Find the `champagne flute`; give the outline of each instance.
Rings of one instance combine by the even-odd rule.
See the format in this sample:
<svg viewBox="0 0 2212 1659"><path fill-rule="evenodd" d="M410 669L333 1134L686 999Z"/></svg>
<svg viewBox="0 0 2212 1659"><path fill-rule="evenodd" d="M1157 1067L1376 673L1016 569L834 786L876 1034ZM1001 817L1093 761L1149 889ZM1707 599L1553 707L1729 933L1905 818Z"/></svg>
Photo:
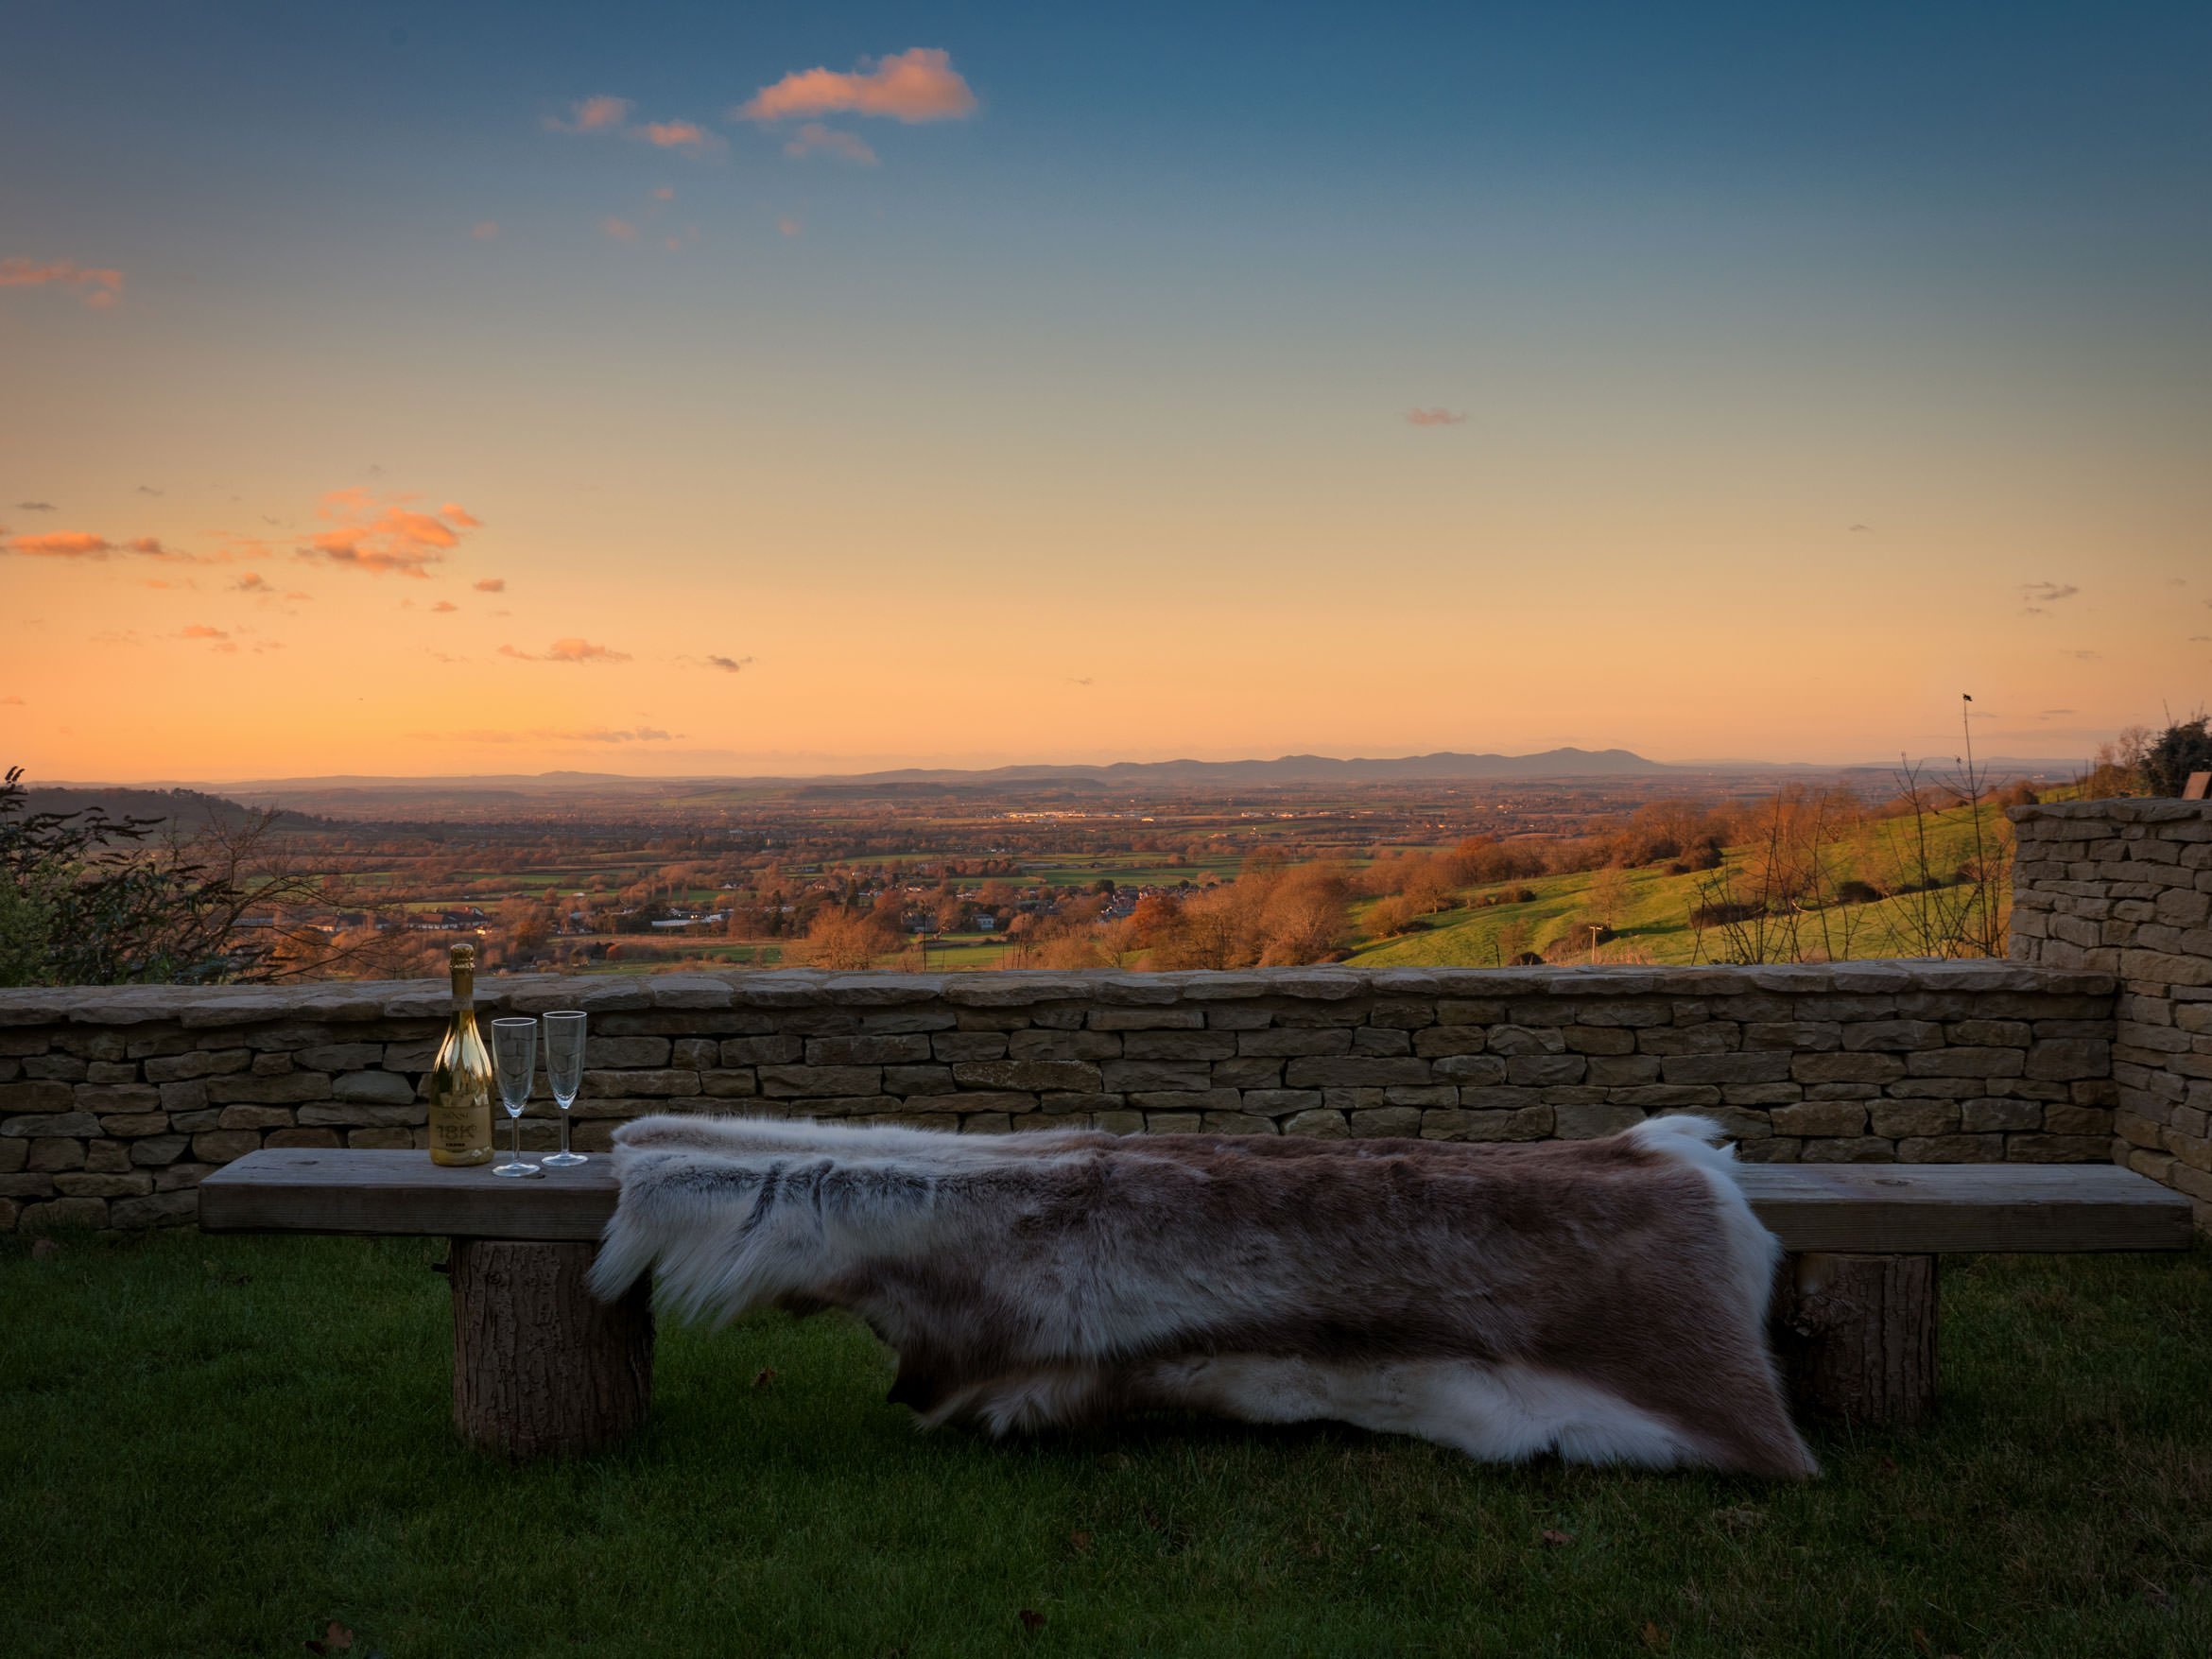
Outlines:
<svg viewBox="0 0 2212 1659"><path fill-rule="evenodd" d="M510 1161L493 1166L493 1175L510 1177L536 1177L542 1173L537 1165L524 1161L521 1153L519 1121L530 1095L534 1076L537 1021L527 1017L503 1017L493 1021L493 1046L495 1071L502 1102L510 1119L512 1150Z"/></svg>
<svg viewBox="0 0 2212 1659"><path fill-rule="evenodd" d="M570 1113L580 1087L583 1067L587 1016L580 1011L549 1011L543 1016L546 1051L546 1074L561 1117L561 1150L542 1160L546 1166L570 1166L587 1163L587 1155L570 1151Z"/></svg>

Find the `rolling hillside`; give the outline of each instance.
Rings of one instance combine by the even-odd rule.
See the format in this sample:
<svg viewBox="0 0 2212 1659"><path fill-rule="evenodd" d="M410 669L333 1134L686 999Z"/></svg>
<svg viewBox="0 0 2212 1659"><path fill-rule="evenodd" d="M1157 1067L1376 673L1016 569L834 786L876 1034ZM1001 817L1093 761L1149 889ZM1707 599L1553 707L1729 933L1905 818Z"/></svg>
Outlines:
<svg viewBox="0 0 2212 1659"><path fill-rule="evenodd" d="M1425 929L1359 944L1351 959L1361 965L1496 966L1508 960L1517 929L1529 948L1552 959L1589 960L1583 942L1600 873L1529 877L1476 893L1477 904L1429 916ZM1612 919L1615 937L1596 948L1596 960L1681 963L1732 959L1726 940L1710 926L1701 941L1690 918L1719 872L1671 874L1656 866L1616 873L1621 899ZM1823 954L1835 959L1923 955L1922 935L1912 920L1922 899L1910 894L1854 905L1840 905L1801 918L1800 938L1818 947L1827 928ZM1910 820L1879 821L1837 849L1840 872L1885 888L1898 872ZM1928 866L1947 874L1974 856L1975 839L1970 814L1961 811L1929 817ZM2012 833L2001 813L1984 807L1981 828L1988 853L2009 869ZM1752 849L1735 846L1725 854L1725 866L1737 872L1738 891L1747 890ZM1534 893L1527 902L1482 905L1482 898L1523 889ZM1362 925L1371 906L1360 906L1354 919Z"/></svg>

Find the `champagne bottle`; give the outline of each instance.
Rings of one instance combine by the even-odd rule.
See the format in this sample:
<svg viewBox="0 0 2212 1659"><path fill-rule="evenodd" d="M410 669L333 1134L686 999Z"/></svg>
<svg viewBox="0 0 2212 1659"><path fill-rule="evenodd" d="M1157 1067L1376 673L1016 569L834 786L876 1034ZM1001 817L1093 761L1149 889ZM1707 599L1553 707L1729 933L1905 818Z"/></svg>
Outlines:
<svg viewBox="0 0 2212 1659"><path fill-rule="evenodd" d="M472 1166L489 1162L493 1156L492 1099L494 1087L493 1061L478 1029L473 1005L475 946L461 943L451 948L452 1015L434 1062L428 1114L431 1159L440 1166Z"/></svg>

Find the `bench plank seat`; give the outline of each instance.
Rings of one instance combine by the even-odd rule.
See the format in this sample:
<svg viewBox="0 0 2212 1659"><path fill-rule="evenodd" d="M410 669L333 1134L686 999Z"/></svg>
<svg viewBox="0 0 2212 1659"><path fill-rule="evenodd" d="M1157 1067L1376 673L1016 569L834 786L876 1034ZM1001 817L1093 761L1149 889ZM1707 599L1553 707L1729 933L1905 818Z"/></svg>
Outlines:
<svg viewBox="0 0 2212 1659"><path fill-rule="evenodd" d="M1746 1165L1739 1172L1754 1210L1789 1253L1921 1254L1975 1252L2065 1253L2187 1249L2192 1239L2187 1199L2134 1172L2113 1166ZM532 1181L494 1177L487 1166L450 1168L433 1166L422 1150L262 1149L211 1173L200 1184L200 1226L209 1231L435 1236L539 1241L596 1242L618 1195L611 1161L604 1159Z"/></svg>

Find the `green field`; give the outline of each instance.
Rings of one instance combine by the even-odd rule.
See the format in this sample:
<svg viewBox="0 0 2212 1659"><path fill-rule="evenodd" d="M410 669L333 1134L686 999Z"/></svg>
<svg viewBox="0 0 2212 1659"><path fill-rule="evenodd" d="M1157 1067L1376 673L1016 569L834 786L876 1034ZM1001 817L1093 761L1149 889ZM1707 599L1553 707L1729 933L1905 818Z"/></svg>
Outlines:
<svg viewBox="0 0 2212 1659"><path fill-rule="evenodd" d="M1603 873L1529 877L1487 891L1530 889L1537 896L1524 903L1463 907L1426 917L1426 928L1386 939L1368 938L1364 922L1373 905L1356 907L1362 938L1352 959L1363 966L1497 966L1507 959L1500 935L1517 926L1539 954L1570 938L1578 946L1590 936L1580 925L1594 915L1593 892ZM1702 942L1689 918L1719 872L1668 874L1662 865L1615 873L1623 895L1611 919L1615 939L1597 947L1597 959L1681 963L1727 959L1722 935L1708 927ZM1910 895L1831 908L1803 921L1800 937L1819 942L1824 921L1828 943L1823 955L1861 959L1922 954L1909 916L1919 900ZM1975 829L1967 813L1956 811L1930 820L1929 865L1951 871L1974 855ZM1883 836L1909 834L1909 821L1893 821L1873 827L1854 849L1848 842L1839 856L1841 869L1876 881L1895 861ZM1985 809L1981 830L1987 845L2010 850L2009 824ZM1729 848L1724 862L1744 888L1751 849Z"/></svg>
<svg viewBox="0 0 2212 1659"><path fill-rule="evenodd" d="M1797 1487L1693 1475L1482 1466L1434 1445L1325 1426L1272 1430L1170 1416L996 1445L963 1430L923 1435L886 1399L888 1356L851 1320L762 1316L719 1332L663 1327L652 1420L632 1443L590 1460L512 1467L463 1450L449 1426L450 1312L431 1241L173 1235L65 1242L47 1258L0 1240L0 1408L9 1460L0 1507L10 1564L0 1641L10 1659L82 1655L288 1655L342 1623L354 1655L503 1655L1432 1654L2096 1659L2212 1652L2212 1255L1959 1259L1944 1271L1942 1416L1916 1433L1812 1432L1823 1477Z"/></svg>
<svg viewBox="0 0 2212 1659"><path fill-rule="evenodd" d="M999 877L962 876L955 879L958 887L972 888L987 880L1004 880L1018 886L1043 885L1086 889L1101 879L1112 879L1119 886L1175 886L1186 880L1195 885L1208 879L1232 880L1242 866L1243 856L1226 854L1190 857L1180 863L1166 863L1153 854L1046 855L1026 855L1018 859L1018 873ZM951 857L957 860L968 855L915 852L896 855L873 855L839 861L855 869L893 865L934 868Z"/></svg>

